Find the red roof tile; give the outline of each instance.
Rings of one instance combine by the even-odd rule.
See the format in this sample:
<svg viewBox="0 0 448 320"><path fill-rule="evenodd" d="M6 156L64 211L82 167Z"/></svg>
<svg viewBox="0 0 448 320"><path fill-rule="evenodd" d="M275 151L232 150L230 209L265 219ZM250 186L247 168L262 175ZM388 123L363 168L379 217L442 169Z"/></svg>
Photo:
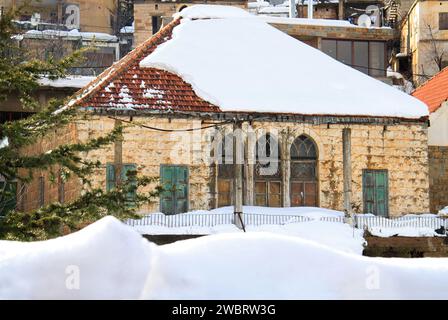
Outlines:
<svg viewBox="0 0 448 320"><path fill-rule="evenodd" d="M412 95L425 103L428 107L430 113L434 112L440 107L442 103L448 99L448 67L445 68L413 92Z"/></svg>
<svg viewBox="0 0 448 320"><path fill-rule="evenodd" d="M74 100L76 105L86 107L110 109L131 107L136 110L159 110L209 112L220 112L219 108L197 96L190 85L176 75L169 72L153 68L140 68L139 62L155 50L158 46L171 38L173 28L179 24L179 20L174 20L149 39L140 45L119 61L106 70L93 81L78 93Z"/></svg>

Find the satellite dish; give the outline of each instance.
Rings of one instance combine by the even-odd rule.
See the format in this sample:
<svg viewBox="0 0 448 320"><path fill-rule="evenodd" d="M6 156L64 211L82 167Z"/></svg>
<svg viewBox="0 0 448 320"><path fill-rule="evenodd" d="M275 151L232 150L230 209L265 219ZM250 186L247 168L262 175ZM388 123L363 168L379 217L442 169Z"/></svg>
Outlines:
<svg viewBox="0 0 448 320"><path fill-rule="evenodd" d="M367 13L370 17L372 22L375 27L379 27L380 25L380 10L378 6L374 5L370 5L366 7L366 15Z"/></svg>
<svg viewBox="0 0 448 320"><path fill-rule="evenodd" d="M357 24L360 26L369 28L370 27L372 22L370 17L366 14L363 14L358 17Z"/></svg>

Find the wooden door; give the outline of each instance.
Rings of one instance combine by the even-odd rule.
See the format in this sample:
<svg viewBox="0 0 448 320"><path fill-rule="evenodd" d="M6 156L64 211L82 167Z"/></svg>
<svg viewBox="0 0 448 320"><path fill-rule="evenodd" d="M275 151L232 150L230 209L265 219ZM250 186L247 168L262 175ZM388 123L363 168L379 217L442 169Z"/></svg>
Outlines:
<svg viewBox="0 0 448 320"><path fill-rule="evenodd" d="M282 203L281 181L259 180L255 182L255 206L281 207Z"/></svg>

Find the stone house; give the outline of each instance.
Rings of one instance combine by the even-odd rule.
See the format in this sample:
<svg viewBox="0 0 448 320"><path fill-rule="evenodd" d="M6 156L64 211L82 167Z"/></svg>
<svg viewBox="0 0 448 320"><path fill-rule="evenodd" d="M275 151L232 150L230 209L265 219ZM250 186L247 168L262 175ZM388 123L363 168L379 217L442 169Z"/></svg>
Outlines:
<svg viewBox="0 0 448 320"><path fill-rule="evenodd" d="M429 80L424 83L411 94L427 104L430 114L429 120L430 124L428 131L429 178L430 202L431 212L437 212L448 205L448 106L448 68L445 68Z"/></svg>
<svg viewBox="0 0 448 320"><path fill-rule="evenodd" d="M83 156L101 161L105 166L92 177L92 183L110 189L126 170L135 168L138 173L159 178L165 189L160 199L141 211L175 213L199 209L207 209L234 204L236 196L242 195L244 204L263 206L317 206L352 212L371 212L385 217L429 211L428 187L427 110L423 103L385 84L340 63L317 50L288 36L258 19L246 18L246 12L238 9L212 11L207 19L207 6L196 12L196 7L183 10L174 20L139 46L75 95L69 105L85 111L88 115L44 140L38 147L42 152L62 142L81 141L107 133L118 123L127 124L123 139L108 148L92 152ZM83 186L77 182L49 184L44 171L40 177L24 188L26 197L20 204L25 211L52 201L70 201L82 191ZM243 180L241 194L238 190L237 171L241 167Z"/></svg>

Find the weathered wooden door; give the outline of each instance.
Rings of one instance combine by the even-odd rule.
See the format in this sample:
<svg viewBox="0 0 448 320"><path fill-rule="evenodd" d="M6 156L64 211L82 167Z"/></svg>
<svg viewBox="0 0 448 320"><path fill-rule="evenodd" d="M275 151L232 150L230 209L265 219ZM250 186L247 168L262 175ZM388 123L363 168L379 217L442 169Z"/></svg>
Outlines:
<svg viewBox="0 0 448 320"><path fill-rule="evenodd" d="M388 216L388 174L387 170L363 170L363 192L364 212L386 217Z"/></svg>
<svg viewBox="0 0 448 320"><path fill-rule="evenodd" d="M261 181L255 181L255 206L281 207L282 203L281 185L281 181L259 180Z"/></svg>
<svg viewBox="0 0 448 320"><path fill-rule="evenodd" d="M291 181L291 206L317 206L317 182L297 181Z"/></svg>
<svg viewBox="0 0 448 320"><path fill-rule="evenodd" d="M174 214L186 212L188 211L188 166L166 165L161 165L161 183L163 190L160 197L161 212L168 214Z"/></svg>

